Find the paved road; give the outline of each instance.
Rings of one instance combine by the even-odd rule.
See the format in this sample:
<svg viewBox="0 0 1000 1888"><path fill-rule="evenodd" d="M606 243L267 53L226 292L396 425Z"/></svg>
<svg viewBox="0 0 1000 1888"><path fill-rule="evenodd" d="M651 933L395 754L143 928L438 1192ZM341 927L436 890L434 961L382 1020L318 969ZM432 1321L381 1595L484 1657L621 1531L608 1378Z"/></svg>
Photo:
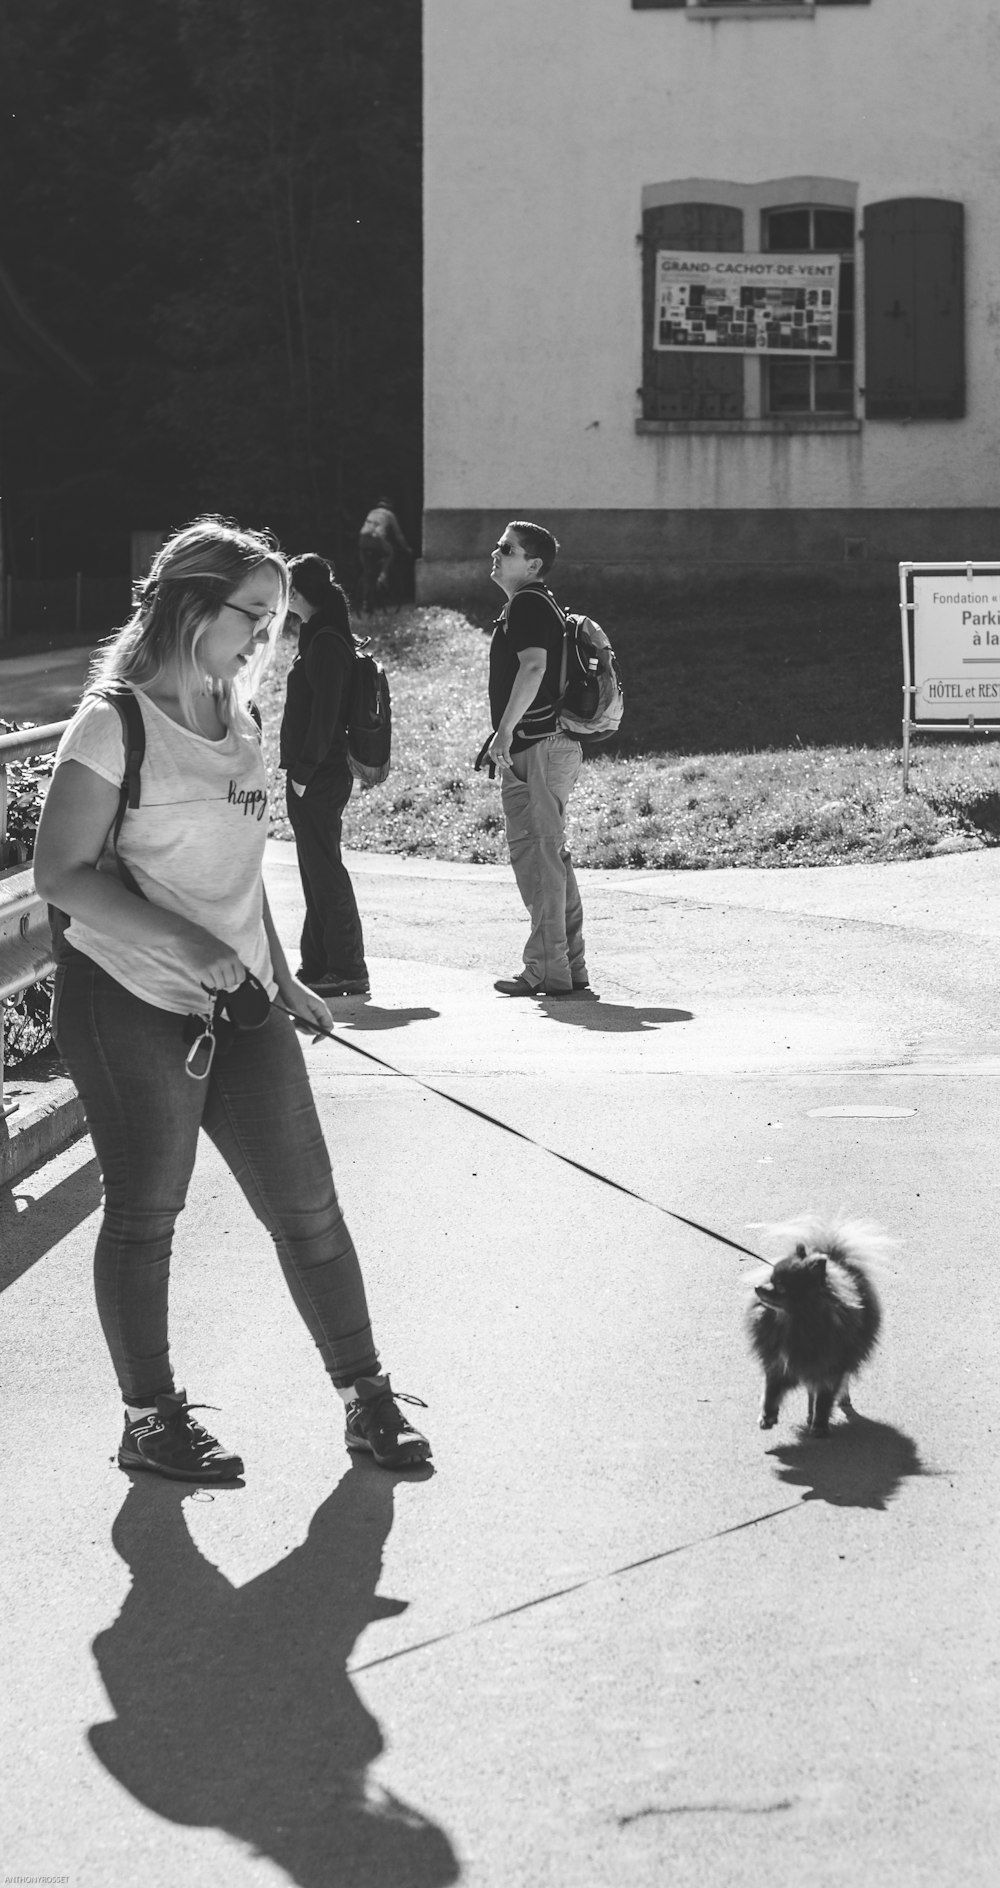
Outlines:
<svg viewBox="0 0 1000 1888"><path fill-rule="evenodd" d="M79 699L93 653L92 647L50 649L42 653L8 656L0 644L0 719L21 723L28 721L40 723L65 719L72 714Z"/></svg>
<svg viewBox="0 0 1000 1888"><path fill-rule="evenodd" d="M66 1875L76 1888L229 1888L294 1881L303 1888L662 1888L986 1886L998 1879L994 1196L998 1190L997 861L981 852L897 867L777 874L585 874L595 1005L517 1004L493 997L491 976L516 968L521 918L506 870L355 858L375 980L370 1004L342 1005L341 1042L308 1049L342 1195L363 1256L384 1354L398 1386L426 1397L437 1472L421 1481L347 1462L327 1387L285 1296L267 1243L209 1149L201 1159L175 1253L175 1357L190 1393L222 1407L217 1430L247 1457L246 1489L212 1495L123 1478L111 1464L118 1412L88 1292L99 1180L86 1139L13 1189L0 1208L6 1278L4 1614L9 1634L4 1743L6 1873ZM794 1417L762 1436L740 1319L751 1263L710 1233L756 1248L762 1223L802 1208L850 1208L882 1219L900 1244L882 1275L886 1339L855 1395L860 1417L824 1445L802 1440ZM300 919L293 853L272 842L267 867L272 900L290 944ZM588 1178L547 1149L594 1167L641 1199Z"/></svg>

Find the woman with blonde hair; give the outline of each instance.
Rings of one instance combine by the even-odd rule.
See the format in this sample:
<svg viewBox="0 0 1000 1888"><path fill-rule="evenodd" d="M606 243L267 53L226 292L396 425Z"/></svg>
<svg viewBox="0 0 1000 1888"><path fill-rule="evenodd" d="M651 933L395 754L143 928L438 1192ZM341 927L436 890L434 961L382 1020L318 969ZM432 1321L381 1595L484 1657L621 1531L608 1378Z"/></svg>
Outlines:
<svg viewBox="0 0 1000 1888"><path fill-rule="evenodd" d="M98 1310L126 1407L119 1465L200 1482L233 1481L244 1465L193 1420L185 1391L175 1389L167 1336L169 1265L175 1221L186 1200L200 1127L210 1136L273 1238L289 1289L346 1409L346 1443L389 1468L417 1466L431 1447L404 1417L376 1355L358 1258L341 1212L293 1018L320 1032L333 1027L325 1001L291 975L271 917L262 878L268 796L259 733L247 705L283 623L288 597L287 566L271 539L213 516L198 519L167 541L138 590L134 615L100 653L82 702L60 743L35 849L35 886L68 918L54 985L53 1034L83 1102L105 1184L105 1209L94 1262ZM126 766L123 720L109 692L135 695L146 736L138 803L117 820Z"/></svg>

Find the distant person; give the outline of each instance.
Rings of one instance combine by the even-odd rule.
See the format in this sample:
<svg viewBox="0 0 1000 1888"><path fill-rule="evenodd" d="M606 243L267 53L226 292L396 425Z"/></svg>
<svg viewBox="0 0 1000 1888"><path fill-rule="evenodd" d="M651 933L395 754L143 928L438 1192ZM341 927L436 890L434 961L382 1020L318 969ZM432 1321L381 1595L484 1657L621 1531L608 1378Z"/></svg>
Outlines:
<svg viewBox="0 0 1000 1888"><path fill-rule="evenodd" d="M280 736L280 766L287 771L287 809L295 840L306 911L300 942L301 964L296 975L325 1000L368 995L370 988L361 921L353 887L342 856L342 821L355 782L348 758L347 727L355 652L347 599L328 560L309 552L289 560L289 610L300 622L298 653L289 670Z"/></svg>
<svg viewBox="0 0 1000 1888"><path fill-rule="evenodd" d="M396 516L393 500L383 495L367 515L359 533L359 550L362 572L362 610L368 614L381 602L386 604L400 597L398 562L400 555L408 557L411 553Z"/></svg>
<svg viewBox="0 0 1000 1888"><path fill-rule="evenodd" d="M492 555L491 579L508 597L490 646L489 698L493 737L487 752L500 768L501 793L511 864L531 925L519 975L495 982L495 990L510 997L568 997L589 992L582 923L582 903L565 836L566 807L583 760L579 742L558 729L556 708L560 687L564 629L561 615L545 584L559 547L548 529L523 520L507 524Z"/></svg>
<svg viewBox="0 0 1000 1888"><path fill-rule="evenodd" d="M399 1408L376 1354L358 1259L339 1204L293 1017L320 1031L332 1027L326 1003L290 973L269 909L262 876L268 796L260 736L246 703L286 611L286 564L267 538L206 516L165 543L138 591L134 615L96 658L89 691L61 740L37 837L35 878L39 893L68 915L53 994L52 1033L79 1092L103 1176L105 1201L94 1266L98 1310L125 1406L119 1466L199 1483L232 1482L244 1465L198 1422L185 1391L176 1389L168 1341L168 1285L174 1226L186 1200L201 1129L212 1139L274 1242L292 1296L346 1410L346 1443L387 1468L416 1467L431 1451ZM123 725L114 703L96 691L112 686L134 695L146 734L138 803L115 828L126 770ZM238 1251L213 1256L234 1295L242 1283ZM220 1350L239 1342L239 1318L211 1336ZM224 1005L239 993L243 1024L225 1019ZM294 1440L297 1417L291 1400L284 1427Z"/></svg>

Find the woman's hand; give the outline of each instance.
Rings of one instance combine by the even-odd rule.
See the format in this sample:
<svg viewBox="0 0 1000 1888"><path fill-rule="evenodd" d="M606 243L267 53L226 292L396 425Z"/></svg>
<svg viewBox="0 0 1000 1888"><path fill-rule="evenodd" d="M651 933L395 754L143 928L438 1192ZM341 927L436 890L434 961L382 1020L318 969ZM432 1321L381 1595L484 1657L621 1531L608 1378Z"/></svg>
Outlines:
<svg viewBox="0 0 1000 1888"><path fill-rule="evenodd" d="M184 953L197 980L211 997L220 992L234 992L244 981L247 974L246 967L231 946L199 927L193 929L190 941L184 940Z"/></svg>
<svg viewBox="0 0 1000 1888"><path fill-rule="evenodd" d="M311 1028L323 1034L332 1033L334 1025L332 1015L325 1001L306 985L291 976L279 983L279 996L289 1012Z"/></svg>

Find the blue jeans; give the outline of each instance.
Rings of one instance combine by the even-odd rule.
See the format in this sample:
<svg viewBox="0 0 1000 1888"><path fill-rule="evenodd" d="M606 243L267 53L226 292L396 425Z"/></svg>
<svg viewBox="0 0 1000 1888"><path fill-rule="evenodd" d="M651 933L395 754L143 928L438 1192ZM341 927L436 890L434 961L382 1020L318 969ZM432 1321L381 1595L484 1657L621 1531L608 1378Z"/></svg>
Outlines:
<svg viewBox="0 0 1000 1888"><path fill-rule="evenodd" d="M258 1031L233 1031L228 1047L218 1048L208 1079L199 1082L186 1073L182 1018L144 1003L79 952L56 970L52 1031L83 1103L104 1181L105 1209L95 1255L95 1284L99 1315L126 1404L147 1405L174 1388L167 1333L169 1268L175 1222L186 1201L200 1127L210 1136L274 1241L288 1287L334 1384L343 1388L379 1370L358 1258L341 1212L300 1046L290 1019L274 1009Z"/></svg>

